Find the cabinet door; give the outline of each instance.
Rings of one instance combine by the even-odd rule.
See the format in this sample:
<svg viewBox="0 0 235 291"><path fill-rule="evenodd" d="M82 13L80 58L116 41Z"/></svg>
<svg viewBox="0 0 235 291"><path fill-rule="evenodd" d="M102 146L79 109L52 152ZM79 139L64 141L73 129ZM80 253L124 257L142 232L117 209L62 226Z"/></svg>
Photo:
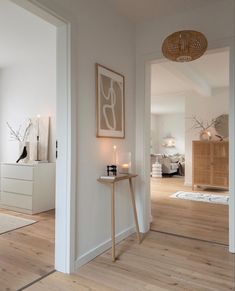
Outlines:
<svg viewBox="0 0 235 291"><path fill-rule="evenodd" d="M229 162L228 158L229 156L229 151L228 142L220 142L216 143L213 143L212 152L213 157L212 162L212 177L213 181L212 182L213 186L216 186L223 187L227 188L229 183L228 178L229 174L229 170L228 166Z"/></svg>
<svg viewBox="0 0 235 291"><path fill-rule="evenodd" d="M211 147L209 142L206 142L197 141L193 142L193 184L196 185L210 185L211 183L211 156L210 151L211 153Z"/></svg>

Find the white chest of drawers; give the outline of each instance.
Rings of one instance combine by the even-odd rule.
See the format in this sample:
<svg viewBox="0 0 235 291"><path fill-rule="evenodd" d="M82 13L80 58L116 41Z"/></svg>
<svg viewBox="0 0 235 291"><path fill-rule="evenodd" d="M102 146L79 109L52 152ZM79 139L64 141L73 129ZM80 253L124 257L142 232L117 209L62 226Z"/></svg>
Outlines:
<svg viewBox="0 0 235 291"><path fill-rule="evenodd" d="M8 209L25 213L34 214L49 210L54 209L55 205L55 163L24 164L6 163L1 163L1 184L0 203L0 207Z"/></svg>

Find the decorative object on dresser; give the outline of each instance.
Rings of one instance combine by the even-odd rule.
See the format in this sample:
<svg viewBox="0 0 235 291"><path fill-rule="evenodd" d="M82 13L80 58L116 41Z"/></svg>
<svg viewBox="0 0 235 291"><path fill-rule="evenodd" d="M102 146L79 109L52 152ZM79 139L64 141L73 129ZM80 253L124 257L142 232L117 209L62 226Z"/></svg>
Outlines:
<svg viewBox="0 0 235 291"><path fill-rule="evenodd" d="M201 120L194 116L193 118L192 116L193 124L192 128L195 129L199 129L200 131L200 140L210 140L212 139L212 135L210 129L215 126L216 120L217 119L212 119L211 122L205 122Z"/></svg>
<svg viewBox="0 0 235 291"><path fill-rule="evenodd" d="M18 129L15 130L9 123L9 122L6 123L8 128L9 128L10 134L10 140L15 140L19 142L19 157L17 161L15 162L17 163L20 161L27 163L29 159L29 155L30 151L29 146L28 137L32 123L31 119L29 119L24 127L21 124Z"/></svg>
<svg viewBox="0 0 235 291"><path fill-rule="evenodd" d="M125 80L124 76L99 64L96 64L96 76L97 98L97 137L125 138L125 119L124 115L125 111L124 101L125 89Z"/></svg>
<svg viewBox="0 0 235 291"><path fill-rule="evenodd" d="M16 162L17 163L18 163L22 160L26 158L28 156L28 152L26 144L23 148L22 154L20 156Z"/></svg>
<svg viewBox="0 0 235 291"><path fill-rule="evenodd" d="M204 120L198 119L198 118L194 116L191 118L193 123L192 124L192 129L199 129L199 136L200 140L214 140L218 141L227 140L228 136L228 128L229 130L228 121L228 114L223 114L215 118L214 118L209 122Z"/></svg>
<svg viewBox="0 0 235 291"><path fill-rule="evenodd" d="M227 114L222 114L216 118L215 127L215 131L216 129L217 134L216 136L223 140L229 137L229 115Z"/></svg>
<svg viewBox="0 0 235 291"><path fill-rule="evenodd" d="M33 161L48 161L48 154L49 134L49 129L50 117L37 115L37 117L33 118L31 118L33 125L29 133L30 151L30 160Z"/></svg>
<svg viewBox="0 0 235 291"><path fill-rule="evenodd" d="M1 186L0 207L24 213L34 214L46 211L55 208L55 163L24 164L6 163L1 163Z"/></svg>
<svg viewBox="0 0 235 291"><path fill-rule="evenodd" d="M44 161L42 162L48 161L48 153L49 131L49 123L50 117L42 117L39 115L35 118L30 118L23 126L21 125L16 130L7 122L8 127L10 132L10 140L15 140L19 142L19 158L16 162L26 163L34 161Z"/></svg>
<svg viewBox="0 0 235 291"><path fill-rule="evenodd" d="M227 189L229 185L229 150L229 146L228 141L193 141L192 146L192 190L196 186L212 187L223 188Z"/></svg>

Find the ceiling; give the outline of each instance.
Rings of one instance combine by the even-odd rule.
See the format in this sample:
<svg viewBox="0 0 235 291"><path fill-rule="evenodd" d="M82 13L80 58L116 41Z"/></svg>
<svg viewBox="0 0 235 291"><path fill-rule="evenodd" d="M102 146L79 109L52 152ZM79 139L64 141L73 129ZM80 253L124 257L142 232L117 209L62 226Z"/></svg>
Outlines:
<svg viewBox="0 0 235 291"><path fill-rule="evenodd" d="M166 61L160 63L152 64L151 69L151 112L155 114L183 113L185 109L185 99L188 94L192 94L206 97L211 96L213 90L219 88L225 88L229 86L229 50L224 50L206 54L197 60L187 63L178 63Z"/></svg>
<svg viewBox="0 0 235 291"><path fill-rule="evenodd" d="M160 17L169 16L173 14L184 12L208 5L213 4L216 2L222 1L224 0L106 0L110 3L123 15L133 22L136 23L149 20L153 18Z"/></svg>

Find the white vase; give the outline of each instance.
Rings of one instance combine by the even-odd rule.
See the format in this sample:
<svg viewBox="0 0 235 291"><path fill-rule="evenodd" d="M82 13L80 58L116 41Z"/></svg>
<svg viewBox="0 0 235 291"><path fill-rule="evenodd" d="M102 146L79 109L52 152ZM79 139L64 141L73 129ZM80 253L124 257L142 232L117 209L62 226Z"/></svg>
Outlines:
<svg viewBox="0 0 235 291"><path fill-rule="evenodd" d="M19 163L27 163L29 162L30 152L30 143L28 142L20 142L19 145L19 158L22 154L24 149L24 147L26 147L27 155L27 156L19 161Z"/></svg>
<svg viewBox="0 0 235 291"><path fill-rule="evenodd" d="M209 130L202 130L200 133L200 140L204 141L208 141L211 140L211 134Z"/></svg>

